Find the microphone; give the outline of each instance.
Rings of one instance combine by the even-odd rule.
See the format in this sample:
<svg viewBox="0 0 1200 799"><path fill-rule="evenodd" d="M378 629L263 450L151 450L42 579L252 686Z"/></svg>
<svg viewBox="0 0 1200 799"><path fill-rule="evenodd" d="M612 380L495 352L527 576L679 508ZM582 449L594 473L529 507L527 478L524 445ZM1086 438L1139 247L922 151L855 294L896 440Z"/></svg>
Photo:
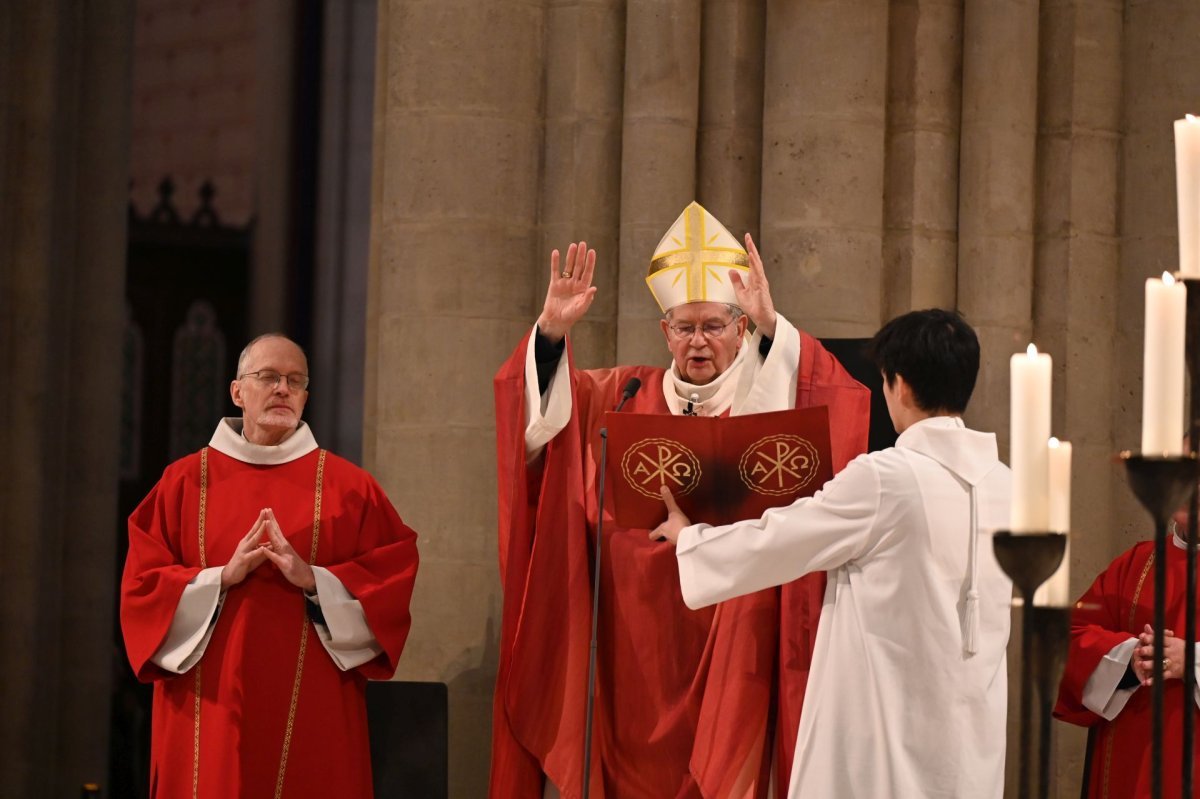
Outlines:
<svg viewBox="0 0 1200 799"><path fill-rule="evenodd" d="M634 396L641 389L641 381L638 377L633 377L628 380L623 388L621 399L614 411L620 411L626 402Z"/></svg>
<svg viewBox="0 0 1200 799"><path fill-rule="evenodd" d="M699 401L699 395L696 393L692 393L689 398L688 404L682 413L683 415L694 416L698 415L694 407Z"/></svg>
<svg viewBox="0 0 1200 799"><path fill-rule="evenodd" d="M598 480L598 504L599 510L594 550L592 628L589 650L589 663L586 702L582 784L581 789L581 799L589 799L592 755L592 740L595 694L596 659L597 655L600 586L601 543L603 532L604 502L608 432L606 427L602 427L599 432L601 439L601 453ZM627 402L640 390L642 383L638 377L631 377L624 385L621 398L613 412L619 412Z"/></svg>

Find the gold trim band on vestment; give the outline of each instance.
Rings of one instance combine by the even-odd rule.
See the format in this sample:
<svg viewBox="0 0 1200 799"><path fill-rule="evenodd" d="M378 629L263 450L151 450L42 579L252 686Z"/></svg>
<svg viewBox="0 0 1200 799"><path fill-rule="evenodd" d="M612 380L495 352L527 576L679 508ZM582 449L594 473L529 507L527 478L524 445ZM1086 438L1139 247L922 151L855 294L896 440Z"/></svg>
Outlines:
<svg viewBox="0 0 1200 799"><path fill-rule="evenodd" d="M194 691L194 726L192 787L193 799L198 799L199 762L200 748L200 729L202 674L202 664L197 663L195 667L193 691ZM200 451L200 487L198 521L198 538L199 558L201 569L206 568L205 534L207 483L207 446Z"/></svg>
<svg viewBox="0 0 1200 799"><path fill-rule="evenodd" d="M281 799L298 702L309 630L309 623L306 606L302 606L302 628L299 652L290 702L275 791L273 799ZM326 454L326 450L320 450L318 459L314 503L314 512L309 563L310 567L315 561L318 549L322 498L323 472ZM309 602L301 593L301 599L303 603Z"/></svg>
<svg viewBox="0 0 1200 799"><path fill-rule="evenodd" d="M1102 771L1102 777L1101 790L1103 799L1108 799L1112 757L1115 737L1109 729L1106 741ZM1134 625L1137 605L1146 578L1155 560L1155 554L1152 550L1139 577L1133 596L1129 613L1127 627L1131 629Z"/></svg>

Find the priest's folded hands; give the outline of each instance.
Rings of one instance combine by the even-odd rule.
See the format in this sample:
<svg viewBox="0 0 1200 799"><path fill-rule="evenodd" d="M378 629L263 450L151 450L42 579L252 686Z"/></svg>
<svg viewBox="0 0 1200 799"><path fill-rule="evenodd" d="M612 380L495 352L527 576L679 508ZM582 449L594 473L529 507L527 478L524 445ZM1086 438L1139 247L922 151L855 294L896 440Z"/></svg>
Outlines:
<svg viewBox="0 0 1200 799"><path fill-rule="evenodd" d="M314 571L296 552L283 535L271 508L263 508L247 534L239 543L231 559L223 568L221 574L221 590L225 591L240 583L266 560L271 560L290 583L310 593L314 592L316 585Z"/></svg>
<svg viewBox="0 0 1200 799"><path fill-rule="evenodd" d="M1154 630L1148 623L1138 638L1138 645L1134 652L1131 665L1135 675L1144 687L1153 683L1154 659ZM1176 637L1172 630L1164 629L1164 680L1182 679L1185 653L1183 639Z"/></svg>
<svg viewBox="0 0 1200 799"><path fill-rule="evenodd" d="M660 493L668 512L667 519L648 534L652 541L668 541L673 545L677 543L679 535L683 528L690 526L692 523L679 507L675 500L669 488L665 484L660 487Z"/></svg>

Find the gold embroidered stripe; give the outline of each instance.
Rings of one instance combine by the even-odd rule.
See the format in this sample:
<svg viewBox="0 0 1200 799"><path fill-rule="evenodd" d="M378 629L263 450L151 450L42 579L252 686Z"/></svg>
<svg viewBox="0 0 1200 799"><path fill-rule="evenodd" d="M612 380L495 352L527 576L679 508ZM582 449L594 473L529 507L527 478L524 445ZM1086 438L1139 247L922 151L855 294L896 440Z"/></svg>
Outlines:
<svg viewBox="0 0 1200 799"><path fill-rule="evenodd" d="M302 627L299 652L287 720L274 797L280 799L282 794L300 689L309 629L309 622L307 614L307 607L302 605ZM320 450L318 458L315 492L313 521L309 562L310 566L315 563L319 540L323 475L326 451ZM301 601L306 604L308 600L301 594Z"/></svg>
<svg viewBox="0 0 1200 799"><path fill-rule="evenodd" d="M1137 582L1129 611L1127 627L1132 630L1135 622L1137 605L1147 576L1154 563L1155 558L1153 550L1149 556ZM1110 796L1110 784L1111 764L1113 751L1114 737L1111 730L1108 730L1106 739L1102 775L1102 796L1106 799Z"/></svg>
<svg viewBox="0 0 1200 799"><path fill-rule="evenodd" d="M719 265L748 267L748 256L743 252L731 248L727 249L706 248L699 254L684 250L665 254L652 260L649 272L650 275L668 268L689 265L699 261L704 265Z"/></svg>
<svg viewBox="0 0 1200 799"><path fill-rule="evenodd" d="M192 781L193 799L198 799L200 739L201 683L201 664L197 663L195 667L194 684L194 730L193 753L193 777ZM207 482L207 447L201 449L199 510L198 517L198 539L199 557L201 568L206 568L205 534Z"/></svg>

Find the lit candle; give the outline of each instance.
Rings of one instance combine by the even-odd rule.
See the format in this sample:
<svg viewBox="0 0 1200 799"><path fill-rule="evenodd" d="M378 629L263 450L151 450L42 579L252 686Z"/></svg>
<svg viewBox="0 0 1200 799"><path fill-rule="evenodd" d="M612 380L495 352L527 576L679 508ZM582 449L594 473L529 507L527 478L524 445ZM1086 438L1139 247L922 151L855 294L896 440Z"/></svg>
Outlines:
<svg viewBox="0 0 1200 799"><path fill-rule="evenodd" d="M1039 354L1035 346L1031 343L1024 354L1014 354L1010 361L1011 399L1010 406L1011 438L1010 457L1012 479L1011 532L1045 532L1049 527L1048 449L1047 444L1050 434L1051 392L1051 357L1046 354Z"/></svg>
<svg viewBox="0 0 1200 799"><path fill-rule="evenodd" d="M1200 204L1200 119L1189 114L1185 118L1174 122L1176 161L1178 226L1179 238L1179 270L1184 277L1200 277Z"/></svg>
<svg viewBox="0 0 1200 799"><path fill-rule="evenodd" d="M1185 355L1186 287L1165 272L1162 279L1152 278L1145 282L1145 313L1142 448L1143 456L1177 455L1182 454L1184 382Z"/></svg>
<svg viewBox="0 0 1200 799"><path fill-rule="evenodd" d="M1061 442L1056 438L1050 437L1048 444L1049 491L1050 492L1049 507L1050 524L1048 529L1053 532L1070 532L1071 475L1072 445L1068 442Z"/></svg>
<svg viewBox="0 0 1200 799"><path fill-rule="evenodd" d="M1049 530L1069 534L1070 528L1071 469L1072 445L1050 437L1048 444L1049 472L1049 509L1050 519ZM1068 536L1068 545L1061 564L1055 573L1039 589L1034 598L1034 604L1057 607L1067 607L1070 603L1069 565L1070 557Z"/></svg>

